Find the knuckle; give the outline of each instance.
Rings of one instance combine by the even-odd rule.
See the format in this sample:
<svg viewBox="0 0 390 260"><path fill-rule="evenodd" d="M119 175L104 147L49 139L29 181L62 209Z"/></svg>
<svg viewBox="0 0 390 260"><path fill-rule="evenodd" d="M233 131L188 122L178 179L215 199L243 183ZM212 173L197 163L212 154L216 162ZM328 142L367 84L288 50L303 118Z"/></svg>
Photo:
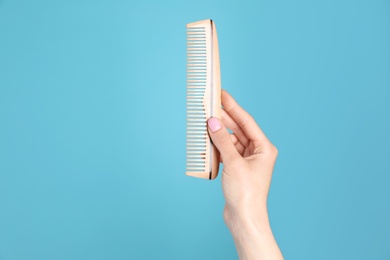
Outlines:
<svg viewBox="0 0 390 260"><path fill-rule="evenodd" d="M244 118L238 122L238 124L240 128L244 128L245 126L246 124L247 126L248 121L252 120L251 119L251 116L249 115L245 118Z"/></svg>
<svg viewBox="0 0 390 260"><path fill-rule="evenodd" d="M279 152L276 146L272 145L273 149L273 152L276 158L278 156Z"/></svg>
<svg viewBox="0 0 390 260"><path fill-rule="evenodd" d="M278 156L278 149L275 147L277 146L271 145L271 153L272 157L277 158Z"/></svg>
<svg viewBox="0 0 390 260"><path fill-rule="evenodd" d="M221 134L218 139L220 140L217 140L221 143L226 143L230 141L231 141L231 139L230 135L229 135L225 133L223 134Z"/></svg>
<svg viewBox="0 0 390 260"><path fill-rule="evenodd" d="M278 149L272 144L271 143L268 147L267 152L268 150L267 154L268 154L270 158L276 159L278 155Z"/></svg>

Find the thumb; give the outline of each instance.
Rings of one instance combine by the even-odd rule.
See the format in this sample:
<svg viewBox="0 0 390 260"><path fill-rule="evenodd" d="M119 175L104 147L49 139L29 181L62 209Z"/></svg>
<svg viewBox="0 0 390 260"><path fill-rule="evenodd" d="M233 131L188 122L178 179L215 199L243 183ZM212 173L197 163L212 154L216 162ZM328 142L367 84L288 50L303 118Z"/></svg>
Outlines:
<svg viewBox="0 0 390 260"><path fill-rule="evenodd" d="M238 158L240 158L240 155L236 149L227 130L219 119L215 117L211 117L207 122L208 122L208 131L211 139L213 143L217 148L222 156L223 162L225 165L230 162Z"/></svg>

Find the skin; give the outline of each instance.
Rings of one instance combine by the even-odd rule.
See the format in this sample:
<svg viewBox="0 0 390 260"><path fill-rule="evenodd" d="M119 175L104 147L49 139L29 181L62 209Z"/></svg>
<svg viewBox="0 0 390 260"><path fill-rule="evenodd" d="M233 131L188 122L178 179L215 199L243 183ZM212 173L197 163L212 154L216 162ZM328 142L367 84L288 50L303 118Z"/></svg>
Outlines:
<svg viewBox="0 0 390 260"><path fill-rule="evenodd" d="M226 203L224 209L224 220L233 237L237 250L240 259L284 259L275 240L270 226L267 209L267 199L274 166L278 152L276 148L267 138L254 120L227 92L222 90L222 122L216 118L209 118L208 123L209 133L213 142L220 152L223 164L222 185ZM234 134L229 134L227 128L232 130Z"/></svg>

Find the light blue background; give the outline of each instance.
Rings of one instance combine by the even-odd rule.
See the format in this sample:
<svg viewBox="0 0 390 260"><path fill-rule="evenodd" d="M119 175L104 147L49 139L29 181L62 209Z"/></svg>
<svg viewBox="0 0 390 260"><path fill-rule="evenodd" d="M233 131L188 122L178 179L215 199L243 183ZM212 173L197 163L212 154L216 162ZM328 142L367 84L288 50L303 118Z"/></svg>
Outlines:
<svg viewBox="0 0 390 260"><path fill-rule="evenodd" d="M185 23L212 17L216 21L219 35L223 86L253 115L280 153L275 170L269 198L270 217L274 232L286 259L390 259L390 4L389 0L337 1L175 1L22 1L0 0L0 260L48 259L236 259L235 246L222 218L223 200L219 178L214 182L185 177Z"/></svg>

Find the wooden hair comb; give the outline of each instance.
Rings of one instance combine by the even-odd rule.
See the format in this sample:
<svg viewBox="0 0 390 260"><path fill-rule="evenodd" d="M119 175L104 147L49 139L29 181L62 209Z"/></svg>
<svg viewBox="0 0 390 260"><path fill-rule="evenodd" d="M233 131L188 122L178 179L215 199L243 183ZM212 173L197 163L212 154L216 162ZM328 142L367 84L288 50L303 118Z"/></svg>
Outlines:
<svg viewBox="0 0 390 260"><path fill-rule="evenodd" d="M220 159L220 154L212 142L208 134L207 125L207 119L211 117L216 117L221 120L221 90L220 67L218 44L216 28L215 24L212 20L209 19L187 24L187 108L186 153L186 174L190 176L209 179L215 179L218 174Z"/></svg>

